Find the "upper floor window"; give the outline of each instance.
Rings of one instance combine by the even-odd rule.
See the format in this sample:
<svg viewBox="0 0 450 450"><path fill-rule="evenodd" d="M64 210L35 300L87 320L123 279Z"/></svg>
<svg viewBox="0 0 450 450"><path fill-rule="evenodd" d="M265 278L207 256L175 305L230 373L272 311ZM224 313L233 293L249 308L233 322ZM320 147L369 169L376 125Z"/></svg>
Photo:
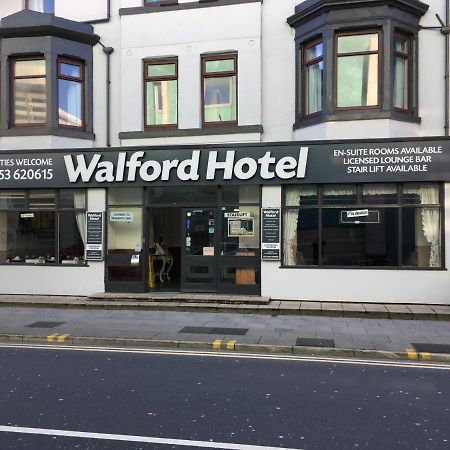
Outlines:
<svg viewBox="0 0 450 450"><path fill-rule="evenodd" d="M178 66L176 58L168 60L157 60L144 62L144 81L145 85L144 112L144 121L145 127L168 126L176 126L178 121Z"/></svg>
<svg viewBox="0 0 450 450"><path fill-rule="evenodd" d="M46 93L46 66L44 58L16 59L12 61L13 79L13 115L12 119L15 126L32 125L41 125L46 123L47 104Z"/></svg>
<svg viewBox="0 0 450 450"><path fill-rule="evenodd" d="M207 55L202 56L202 75L203 97L203 124L237 123L237 54L228 54L226 55Z"/></svg>
<svg viewBox="0 0 450 450"><path fill-rule="evenodd" d="M336 108L356 108L377 106L379 104L378 95L379 90L378 79L379 66L378 62L379 56L379 36L378 32L337 35L336 56L336 68L337 72L336 89Z"/></svg>
<svg viewBox="0 0 450 450"><path fill-rule="evenodd" d="M81 62L63 59L58 59L58 121L60 126L77 127L84 127L84 64Z"/></svg>
<svg viewBox="0 0 450 450"><path fill-rule="evenodd" d="M419 123L418 108L418 69L417 54L419 21L428 9L427 5L418 0L409 1L405 4L388 0L377 0L362 3L357 0L347 0L338 4L333 0L313 0L297 4L295 14L288 18L288 22L296 31L297 64L296 117L294 129L322 122L347 120L390 119Z"/></svg>
<svg viewBox="0 0 450 450"><path fill-rule="evenodd" d="M304 68L303 73L304 81L304 91L303 95L305 115L310 115L318 113L322 110L323 92L323 71L324 67L323 58L323 44L322 40L316 40L304 44L303 61Z"/></svg>
<svg viewBox="0 0 450 450"><path fill-rule="evenodd" d="M411 58L411 38L404 34L396 33L394 36L394 92L393 97L394 107L401 112L409 112L411 101L411 66L410 62Z"/></svg>
<svg viewBox="0 0 450 450"><path fill-rule="evenodd" d="M39 12L46 13L50 13L54 14L55 10L54 0L27 0L26 5L27 9L33 10Z"/></svg>

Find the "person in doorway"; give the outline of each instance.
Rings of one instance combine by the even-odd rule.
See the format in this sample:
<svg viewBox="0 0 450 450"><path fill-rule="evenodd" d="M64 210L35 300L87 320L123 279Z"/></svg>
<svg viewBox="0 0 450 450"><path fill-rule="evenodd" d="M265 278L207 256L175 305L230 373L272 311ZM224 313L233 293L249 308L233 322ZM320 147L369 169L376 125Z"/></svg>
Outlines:
<svg viewBox="0 0 450 450"><path fill-rule="evenodd" d="M154 259L158 259L161 260L161 268L157 271L155 273L159 279L161 284L164 282L164 278L170 281L170 271L173 265L173 258L170 252L167 247L164 243L163 237L160 237L158 241L154 245L155 252L154 255L155 255Z"/></svg>
<svg viewBox="0 0 450 450"><path fill-rule="evenodd" d="M161 236L158 241L154 243L155 253L157 255L165 255L169 256L170 254L170 252L168 250L166 245L165 245L163 237Z"/></svg>

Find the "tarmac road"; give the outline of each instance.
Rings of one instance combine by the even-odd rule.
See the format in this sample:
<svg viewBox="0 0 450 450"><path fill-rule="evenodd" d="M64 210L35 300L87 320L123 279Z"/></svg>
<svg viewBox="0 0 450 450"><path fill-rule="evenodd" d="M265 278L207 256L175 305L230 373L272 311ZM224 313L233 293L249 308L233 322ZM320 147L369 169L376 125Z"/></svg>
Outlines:
<svg viewBox="0 0 450 450"><path fill-rule="evenodd" d="M447 449L450 445L450 366L435 367L412 363L340 361L304 361L294 357L230 354L206 354L120 350L60 348L35 348L19 347L12 345L0 347L0 448L17 450L90 449L116 450L183 448L215 448L246 449L289 448L310 450L363 448L380 449ZM141 442L131 442L137 436L141 436Z"/></svg>

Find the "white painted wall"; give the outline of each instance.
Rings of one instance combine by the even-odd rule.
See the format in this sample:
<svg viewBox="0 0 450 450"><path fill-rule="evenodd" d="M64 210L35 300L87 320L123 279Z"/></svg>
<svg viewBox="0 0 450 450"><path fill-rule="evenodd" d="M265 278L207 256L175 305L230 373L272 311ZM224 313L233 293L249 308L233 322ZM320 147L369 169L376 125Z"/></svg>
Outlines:
<svg viewBox="0 0 450 450"><path fill-rule="evenodd" d="M55 15L61 17L80 22L88 21L101 20L107 18L107 0L78 0L75 2L64 0L55 0Z"/></svg>
<svg viewBox="0 0 450 450"><path fill-rule="evenodd" d="M177 56L179 65L179 108L178 117L180 129L201 128L201 87L200 56L205 53L234 51L238 52L238 125L248 125L261 124L261 3L255 3L236 5L125 16L121 17L121 112L121 131L143 131L143 59L148 58ZM178 140L181 143L192 143L191 138ZM173 143L172 139L166 138L165 143ZM235 140L234 136L229 136L225 139ZM189 24L189 33L186 32L186 24Z"/></svg>
<svg viewBox="0 0 450 450"><path fill-rule="evenodd" d="M4 0L0 1L0 18L2 18L17 12L23 9L25 1L23 0Z"/></svg>

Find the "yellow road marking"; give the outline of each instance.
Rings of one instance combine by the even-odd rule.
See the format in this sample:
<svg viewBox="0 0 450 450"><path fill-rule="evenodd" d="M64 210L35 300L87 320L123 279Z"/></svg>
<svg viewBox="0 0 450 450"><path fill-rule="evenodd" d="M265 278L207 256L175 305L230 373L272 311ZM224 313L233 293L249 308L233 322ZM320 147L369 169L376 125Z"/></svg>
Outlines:
<svg viewBox="0 0 450 450"><path fill-rule="evenodd" d="M230 340L231 341L227 342L226 347L228 350L234 350L235 348L236 340Z"/></svg>
<svg viewBox="0 0 450 450"><path fill-rule="evenodd" d="M54 342L54 340L58 335L59 337L59 333L55 333L47 336L47 341L50 342Z"/></svg>
<svg viewBox="0 0 450 450"><path fill-rule="evenodd" d="M424 360L428 360L431 359L431 353L427 352L421 352L420 354L419 352L420 358L420 359Z"/></svg>
<svg viewBox="0 0 450 450"><path fill-rule="evenodd" d="M65 342L65 338L71 335L69 334L62 334L64 335L59 335L57 339L57 341L61 343L64 342Z"/></svg>
<svg viewBox="0 0 450 450"><path fill-rule="evenodd" d="M406 348L405 350L408 356L408 359L418 359L418 354L414 349L410 348Z"/></svg>
<svg viewBox="0 0 450 450"><path fill-rule="evenodd" d="M216 340L212 343L213 348L217 350L220 350L221 348L221 343L222 341L218 339Z"/></svg>

